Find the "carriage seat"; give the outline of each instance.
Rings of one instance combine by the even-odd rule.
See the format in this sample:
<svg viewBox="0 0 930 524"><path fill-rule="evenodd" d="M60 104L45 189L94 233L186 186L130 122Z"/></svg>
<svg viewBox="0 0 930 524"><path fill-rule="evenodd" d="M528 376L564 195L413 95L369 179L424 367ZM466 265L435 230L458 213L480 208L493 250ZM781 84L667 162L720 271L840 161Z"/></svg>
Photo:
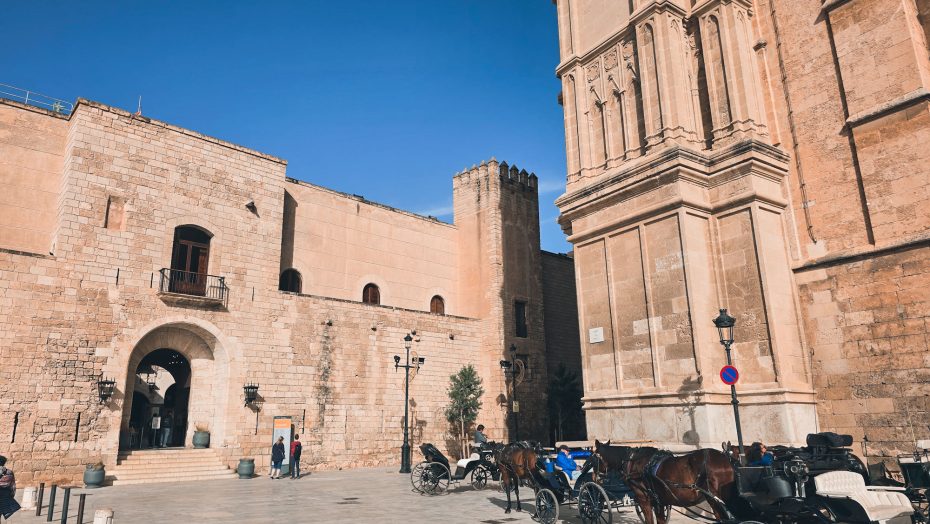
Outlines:
<svg viewBox="0 0 930 524"><path fill-rule="evenodd" d="M816 494L826 499L828 504L835 512L846 513L856 520L867 520L873 522L884 522L895 518L914 514L914 510L908 498L901 492L903 488L893 488L874 486L866 486L863 477L857 473L845 471L833 471L817 475L814 479ZM865 519L856 519L857 516Z"/></svg>
<svg viewBox="0 0 930 524"><path fill-rule="evenodd" d="M470 462L482 459L478 453L472 453L468 458L464 458L458 461L456 465L461 468L466 468Z"/></svg>

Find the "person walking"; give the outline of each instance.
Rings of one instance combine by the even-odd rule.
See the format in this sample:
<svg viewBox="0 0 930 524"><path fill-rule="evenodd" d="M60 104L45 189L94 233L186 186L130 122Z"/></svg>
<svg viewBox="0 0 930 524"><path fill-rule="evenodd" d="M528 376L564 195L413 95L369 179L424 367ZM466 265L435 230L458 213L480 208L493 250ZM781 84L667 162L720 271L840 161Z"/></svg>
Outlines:
<svg viewBox="0 0 930 524"><path fill-rule="evenodd" d="M160 447L164 448L169 446L173 425L173 414L171 410L167 410L166 414L161 423L162 427L161 432L161 438Z"/></svg>
<svg viewBox="0 0 930 524"><path fill-rule="evenodd" d="M7 460L5 456L0 456L0 517L9 520L15 512L19 510L20 506L15 499L16 488L15 477L12 470L5 467Z"/></svg>
<svg viewBox="0 0 930 524"><path fill-rule="evenodd" d="M275 479L280 478L280 472L283 461L285 457L284 436L278 438L277 442L272 447L271 459L272 463L272 468L270 478Z"/></svg>
<svg viewBox="0 0 930 524"><path fill-rule="evenodd" d="M299 440L299 435L295 434L290 447L290 469L291 479L300 479L300 458L302 450L302 444Z"/></svg>

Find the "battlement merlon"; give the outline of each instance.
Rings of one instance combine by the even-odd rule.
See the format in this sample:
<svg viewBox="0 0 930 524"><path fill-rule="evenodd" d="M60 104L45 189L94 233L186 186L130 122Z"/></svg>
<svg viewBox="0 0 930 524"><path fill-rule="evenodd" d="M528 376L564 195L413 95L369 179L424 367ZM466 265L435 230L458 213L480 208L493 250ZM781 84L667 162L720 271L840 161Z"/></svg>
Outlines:
<svg viewBox="0 0 930 524"><path fill-rule="evenodd" d="M470 168L466 168L454 175L454 178L476 176L482 177L496 172L500 178L502 184L508 184L524 190L531 190L535 193L538 189L538 177L533 173L529 173L524 169L520 169L514 164L510 165L506 161L498 162L495 157L491 157L491 159L481 162L480 165L474 165Z"/></svg>

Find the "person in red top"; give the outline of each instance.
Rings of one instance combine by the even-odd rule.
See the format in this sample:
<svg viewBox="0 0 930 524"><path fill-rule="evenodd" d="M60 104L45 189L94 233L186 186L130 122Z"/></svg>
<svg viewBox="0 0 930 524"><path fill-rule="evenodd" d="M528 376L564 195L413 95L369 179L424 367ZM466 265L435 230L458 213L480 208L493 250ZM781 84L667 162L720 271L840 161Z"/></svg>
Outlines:
<svg viewBox="0 0 930 524"><path fill-rule="evenodd" d="M291 443L290 452L290 467L291 479L300 479L300 465L299 463L302 450L302 445L299 439L299 435L295 434L294 439Z"/></svg>

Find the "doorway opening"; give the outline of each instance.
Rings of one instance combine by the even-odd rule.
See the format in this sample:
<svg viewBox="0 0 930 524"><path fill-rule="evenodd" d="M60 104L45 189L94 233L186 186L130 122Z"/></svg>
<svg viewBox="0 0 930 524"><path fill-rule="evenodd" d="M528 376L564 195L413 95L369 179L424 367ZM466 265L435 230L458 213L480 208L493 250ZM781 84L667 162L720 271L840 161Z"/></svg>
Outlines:
<svg viewBox="0 0 930 524"><path fill-rule="evenodd" d="M191 365L185 356L175 350L164 348L149 352L136 367L131 398L132 402L129 420L129 438L125 445L132 449L146 449L166 447L183 447L187 437L191 373Z"/></svg>

